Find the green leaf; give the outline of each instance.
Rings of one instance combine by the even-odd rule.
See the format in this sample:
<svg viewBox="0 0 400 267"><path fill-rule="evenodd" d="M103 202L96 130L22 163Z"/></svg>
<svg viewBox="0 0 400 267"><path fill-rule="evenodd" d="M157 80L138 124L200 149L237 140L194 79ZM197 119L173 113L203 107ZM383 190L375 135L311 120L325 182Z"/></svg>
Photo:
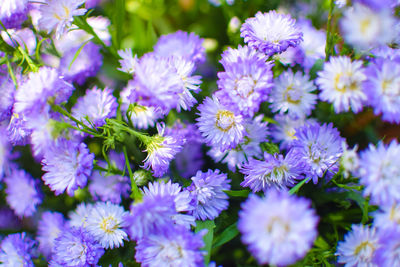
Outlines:
<svg viewBox="0 0 400 267"><path fill-rule="evenodd" d="M230 241L234 238L239 234L239 232L237 228L237 222L235 222L235 223L227 227L219 236L215 238L213 245L213 249L214 248L218 247Z"/></svg>
<svg viewBox="0 0 400 267"><path fill-rule="evenodd" d="M275 154L279 154L280 152L279 148L276 144L272 143L267 143L263 142L265 143L261 143L261 146L262 150L268 153L273 155Z"/></svg>
<svg viewBox="0 0 400 267"><path fill-rule="evenodd" d="M304 179L295 186L289 190L289 194L292 194L290 195L297 193L298 190L303 186L307 179L308 178Z"/></svg>
<svg viewBox="0 0 400 267"><path fill-rule="evenodd" d="M196 227L195 232L197 233L203 229L207 229L208 231L203 237L203 238L205 245L204 249L207 253L204 258L205 264L207 267L210 261L211 252L212 246L215 224L213 220L199 221L201 220L197 221L196 222Z"/></svg>
<svg viewBox="0 0 400 267"><path fill-rule="evenodd" d="M86 45L87 44L92 40L90 38L89 40L83 43L76 52L71 62L68 67L68 70L70 70L72 65L75 61L81 52L82 50Z"/></svg>
<svg viewBox="0 0 400 267"><path fill-rule="evenodd" d="M233 197L245 197L245 198L249 195L250 191L248 190L236 190L238 191L232 190L226 190L224 191L228 196Z"/></svg>

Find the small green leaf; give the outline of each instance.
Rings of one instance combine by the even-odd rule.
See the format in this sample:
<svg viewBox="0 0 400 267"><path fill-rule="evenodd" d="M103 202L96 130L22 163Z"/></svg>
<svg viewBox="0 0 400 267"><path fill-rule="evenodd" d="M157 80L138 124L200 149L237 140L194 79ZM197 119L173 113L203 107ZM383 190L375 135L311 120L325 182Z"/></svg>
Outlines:
<svg viewBox="0 0 400 267"><path fill-rule="evenodd" d="M232 190L226 190L224 191L228 196L233 197L245 197L245 198L249 195L250 191L248 190L236 190L238 191Z"/></svg>
<svg viewBox="0 0 400 267"><path fill-rule="evenodd" d="M71 62L68 67L68 70L70 70L72 65L75 61L83 49L86 45L87 44L92 40L90 38L89 40L83 43L76 52Z"/></svg>
<svg viewBox="0 0 400 267"><path fill-rule="evenodd" d="M214 241L213 248L219 247L220 246L230 241L238 235L239 233L237 226L237 222L235 222L235 223L227 227Z"/></svg>
<svg viewBox="0 0 400 267"><path fill-rule="evenodd" d="M213 237L215 225L214 221L213 220L199 221L201 220L197 221L196 222L196 227L195 232L197 233L203 229L207 229L208 231L203 237L203 238L205 245L204 249L207 253L204 258L205 264L207 267L210 261L210 260L212 245L213 241Z"/></svg>
<svg viewBox="0 0 400 267"><path fill-rule="evenodd" d="M297 193L298 190L303 186L307 179L308 178L304 179L295 186L289 190L289 194L292 194L290 195Z"/></svg>
<svg viewBox="0 0 400 267"><path fill-rule="evenodd" d="M261 143L261 146L262 150L268 153L273 155L275 154L279 154L280 152L279 148L276 144L272 143L267 143L263 142L265 143Z"/></svg>

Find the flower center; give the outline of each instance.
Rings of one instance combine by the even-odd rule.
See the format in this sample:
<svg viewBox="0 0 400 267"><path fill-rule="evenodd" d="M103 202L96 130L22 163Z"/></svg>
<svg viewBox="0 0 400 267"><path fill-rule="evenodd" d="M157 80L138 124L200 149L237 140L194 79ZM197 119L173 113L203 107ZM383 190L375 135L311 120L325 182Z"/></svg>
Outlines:
<svg viewBox="0 0 400 267"><path fill-rule="evenodd" d="M293 85L289 85L286 89L285 92L285 98L287 102L294 104L299 104L300 102L301 96L301 92L298 91L300 90L296 90L291 86Z"/></svg>
<svg viewBox="0 0 400 267"><path fill-rule="evenodd" d="M219 110L216 115L216 120L215 124L218 129L224 132L226 132L230 130L235 124L235 117L233 112L225 110Z"/></svg>
<svg viewBox="0 0 400 267"><path fill-rule="evenodd" d="M368 241L364 241L357 246L354 251L354 255L359 256L360 259L364 262L370 262L372 259L373 254L375 250L375 248L372 243Z"/></svg>
<svg viewBox="0 0 400 267"><path fill-rule="evenodd" d="M272 217L266 227L267 233L270 235L272 239L276 241L281 242L285 239L290 230L290 226L284 221L279 217Z"/></svg>
<svg viewBox="0 0 400 267"><path fill-rule="evenodd" d="M110 216L108 217L103 219L100 224L100 228L105 232L109 234L114 232L118 227L118 224L114 217Z"/></svg>
<svg viewBox="0 0 400 267"><path fill-rule="evenodd" d="M243 76L237 80L236 83L235 89L237 92L242 98L246 98L250 96L254 91L254 89L256 82L252 77L248 76Z"/></svg>

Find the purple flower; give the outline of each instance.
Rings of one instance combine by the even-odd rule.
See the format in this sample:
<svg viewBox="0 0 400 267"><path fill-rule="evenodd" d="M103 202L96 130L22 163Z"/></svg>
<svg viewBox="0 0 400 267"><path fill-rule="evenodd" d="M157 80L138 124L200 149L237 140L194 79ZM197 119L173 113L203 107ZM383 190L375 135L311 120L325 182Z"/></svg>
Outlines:
<svg viewBox="0 0 400 267"><path fill-rule="evenodd" d="M203 39L199 38L195 33L189 33L178 30L177 32L166 35L161 36L158 41L154 48L154 52L158 55L163 57L176 56L180 56L194 62L199 62L201 63L205 61L205 49L202 45Z"/></svg>
<svg viewBox="0 0 400 267"><path fill-rule="evenodd" d="M169 166L170 162L174 157L182 148L182 146L185 141L184 139L178 139L175 137L170 135L164 134L165 125L157 125L158 134L152 137L151 137L150 141L146 144L146 148L147 156L143 162L144 164L143 168L148 169L151 167L154 177L160 177L168 171Z"/></svg>
<svg viewBox="0 0 400 267"><path fill-rule="evenodd" d="M9 235L3 239L0 245L0 261L2 266L17 266L30 267L34 267L32 259L33 255L35 242L31 238L27 237L25 232L19 233Z"/></svg>
<svg viewBox="0 0 400 267"><path fill-rule="evenodd" d="M1 36L6 43L15 48L18 49L18 45L19 46L27 50L30 55L32 55L35 51L37 45L35 33L30 29L28 28L24 28L19 30L12 29L8 29L7 32L3 31L1 32Z"/></svg>
<svg viewBox="0 0 400 267"><path fill-rule="evenodd" d="M105 119L108 118L115 117L118 105L116 98L112 94L112 90L107 88L103 90L99 89L95 86L90 90L87 91L85 95L77 100L77 102L71 111L73 116L88 125L90 124L85 119L86 116L96 127L100 127L106 123Z"/></svg>
<svg viewBox="0 0 400 267"><path fill-rule="evenodd" d="M4 206L0 208L0 231L9 230L16 230L20 228L21 228L21 220L15 215L14 211L9 208Z"/></svg>
<svg viewBox="0 0 400 267"><path fill-rule="evenodd" d="M50 108L49 102L56 104L60 104L68 99L74 89L72 85L64 81L56 69L46 67L42 67L39 71L30 73L28 78L18 89L15 96L14 113L25 116L27 121L34 120L32 121L37 121L37 117L41 117L41 113L45 113L49 112Z"/></svg>
<svg viewBox="0 0 400 267"><path fill-rule="evenodd" d="M260 161L253 158L250 158L248 163L242 166L241 171L245 175L244 180L240 185L244 187L250 187L253 192L264 191L273 186L274 187L281 190L294 185L296 179L300 179L304 177L300 174L304 171L304 165L299 158L298 154L294 153L291 149L286 156L276 154L272 155L264 151L264 160Z"/></svg>
<svg viewBox="0 0 400 267"><path fill-rule="evenodd" d="M81 202L76 208L75 210L69 213L69 217L70 219L68 222L69 226L74 227L81 227L85 228L87 225L87 220L94 205L93 204Z"/></svg>
<svg viewBox="0 0 400 267"><path fill-rule="evenodd" d="M11 78L8 74L4 73L0 70L0 122L6 120L10 119L12 113L12 109L14 102L14 96L16 89L14 84Z"/></svg>
<svg viewBox="0 0 400 267"><path fill-rule="evenodd" d="M41 29L46 30L49 34L52 30L56 30L56 38L59 39L67 30L71 25L73 20L73 16L80 16L85 14L87 10L85 9L77 9L80 5L84 4L85 0L46 0L46 4L41 4L40 9L41 17L39 21L39 25Z"/></svg>
<svg viewBox="0 0 400 267"><path fill-rule="evenodd" d="M14 169L11 174L6 176L4 180L7 187L5 190L6 194L6 199L8 204L20 218L26 216L28 217L33 215L36 211L36 206L42 203L42 195L39 189L37 181L27 173L23 170Z"/></svg>
<svg viewBox="0 0 400 267"><path fill-rule="evenodd" d="M400 123L400 58L395 59L393 60L378 58L367 68L366 72L367 79L364 84L364 89L368 97L368 102L373 108L376 115L382 113L382 119L394 123Z"/></svg>
<svg viewBox="0 0 400 267"><path fill-rule="evenodd" d="M102 66L103 58L100 52L100 46L93 43L89 42L81 49L77 57L75 58L77 51L82 47L74 47L65 53L61 59L59 69L64 76L66 80L71 82L75 82L80 85L83 85L88 77L95 76L101 67ZM73 62L71 66L72 60Z"/></svg>
<svg viewBox="0 0 400 267"><path fill-rule="evenodd" d="M198 110L200 111L199 118L197 118L197 125L204 138L208 145L215 146L219 146L222 152L231 148L235 148L237 144L241 142L245 131L243 124L243 118L238 112L230 107L224 105L215 97L211 98L207 97L202 104L198 105Z"/></svg>
<svg viewBox="0 0 400 267"><path fill-rule="evenodd" d="M371 202L378 205L386 205L390 206L394 203L398 203L400 200L400 180L397 178L400 177L400 146L397 141L393 141L388 145L386 145L381 142L376 146L370 144L367 150L360 152L360 158L358 174L360 178L360 183L365 186L363 194L371 197Z"/></svg>
<svg viewBox="0 0 400 267"><path fill-rule="evenodd" d="M398 226L391 229L387 229L379 232L379 247L376 249L374 262L376 266L389 267L396 266L400 266L400 254L399 250L400 244L400 231Z"/></svg>
<svg viewBox="0 0 400 267"><path fill-rule="evenodd" d="M48 211L43 213L39 222L38 227L37 240L39 244L39 251L44 254L47 259L50 258L55 249L54 242L57 237L63 232L65 224L65 220L62 214L57 212L52 212Z"/></svg>
<svg viewBox="0 0 400 267"><path fill-rule="evenodd" d="M85 229L72 227L73 228L67 228L63 231L59 237L55 239L54 244L54 251L52 259L56 264L63 266L71 266L78 267L91 266L96 265L101 257L104 253L104 249L95 240L93 236L88 233Z"/></svg>
<svg viewBox="0 0 400 267"><path fill-rule="evenodd" d="M174 224L173 220L173 216L177 215L174 199L174 197L170 195L156 195L154 196L143 196L142 202L134 203L131 207L131 211L130 215L126 218L127 230L130 237L134 240L140 240L152 234L156 235L162 231L163 227Z"/></svg>
<svg viewBox="0 0 400 267"><path fill-rule="evenodd" d="M175 209L177 213L182 212L191 212L194 208L192 204L192 197L188 191L183 191L180 185L176 183L171 183L171 181L166 182L168 183L160 182L149 183L148 186L143 188L144 195L149 197L164 196L170 196L174 199ZM177 214L172 217L176 225L177 224L182 225L189 229L190 229L191 225L195 225L195 219L193 216L185 214Z"/></svg>
<svg viewBox="0 0 400 267"><path fill-rule="evenodd" d="M7 128L7 134L9 142L14 145L24 145L28 142L28 138L32 132L32 130L27 126L27 122L24 116L20 116L16 113L13 113L10 119L9 124Z"/></svg>
<svg viewBox="0 0 400 267"><path fill-rule="evenodd" d="M3 0L0 7L0 21L4 24L6 28L13 28L20 27L23 21L27 20L28 4L28 0Z"/></svg>
<svg viewBox="0 0 400 267"><path fill-rule="evenodd" d="M162 229L162 231L156 234L151 234L138 241L136 251L135 258L137 262L141 263L141 266L147 267L168 266L204 266L203 257L204 253L201 249L204 245L202 238L202 233L194 234L184 227L180 226L170 226Z"/></svg>
<svg viewBox="0 0 400 267"><path fill-rule="evenodd" d="M310 119L300 118L295 119L290 117L286 115L282 115L278 114L274 118L278 124L271 124L271 136L273 140L277 142L281 142L280 147L282 149L289 149L292 143L296 138L295 134L297 129L302 126L308 121L310 122L314 120Z"/></svg>
<svg viewBox="0 0 400 267"><path fill-rule="evenodd" d="M136 65L138 64L138 60L137 55L133 56L132 51L131 49L126 49L124 50L118 50L118 55L122 58L119 62L121 66L122 67L117 69L119 70L130 74L133 74L135 71Z"/></svg>
<svg viewBox="0 0 400 267"><path fill-rule="evenodd" d="M378 236L375 228L371 228L360 225L352 225L352 229L345 237L344 241L339 242L337 247L338 263L344 263L348 266L370 266L372 267L377 266L373 262L378 244L379 235Z"/></svg>
<svg viewBox="0 0 400 267"><path fill-rule="evenodd" d="M245 42L251 47L270 56L276 53L280 53L284 51L289 47L296 47L302 40L303 35L297 26L295 21L290 15L280 14L273 10L271 12L265 13L258 12L254 17L247 19L241 28L241 37L243 37Z"/></svg>
<svg viewBox="0 0 400 267"><path fill-rule="evenodd" d="M399 203L395 203L391 205L384 205L380 206L380 210L374 212L374 227L378 229L379 230L389 230L394 228L398 228L400 225L400 205Z"/></svg>
<svg viewBox="0 0 400 267"><path fill-rule="evenodd" d="M218 170L213 171L209 170L205 172L198 171L195 176L191 178L193 184L186 188L191 194L195 202L195 209L190 212L194 216L198 219L203 220L212 220L219 216L222 211L228 208L229 203L227 194L222 191L230 189L230 184L226 174L222 173Z"/></svg>
<svg viewBox="0 0 400 267"><path fill-rule="evenodd" d="M272 73L271 69L272 65L266 61L256 53L252 52L248 47L239 47L238 50L242 50L235 53L231 51L223 54L223 58L220 62L224 64L225 72L219 72L218 75L219 80L217 82L219 90L215 94L226 106L233 106L245 117L252 117L259 109L260 104L268 98L268 95L272 87ZM235 59L233 55L237 54L239 56ZM228 58L224 59L224 54Z"/></svg>
<svg viewBox="0 0 400 267"><path fill-rule="evenodd" d="M310 208L310 201L306 199L290 195L285 191L280 192L273 190L268 190L265 197L261 198L255 195L250 195L248 199L242 204L242 209L239 214L238 228L242 235L242 241L247 245L250 252L257 260L261 264L267 264L279 266L284 266L292 264L303 257L312 246L314 241L317 236L317 227L318 219L314 210Z"/></svg>
<svg viewBox="0 0 400 267"><path fill-rule="evenodd" d="M76 189L86 186L87 180L91 173L93 165L94 154L91 154L84 143L75 143L71 141L63 139L59 139L57 143L49 148L46 152L42 161L42 170L46 172L42 178L46 185L48 185L56 195L62 194L66 190L71 197Z"/></svg>
<svg viewBox="0 0 400 267"><path fill-rule="evenodd" d="M326 173L327 178L333 177L331 176L338 171L339 160L343 152L342 143L345 139L341 137L337 129L333 128L333 124L331 123L327 125L325 124L321 126L320 124L311 122L297 129L295 134L296 138L292 144L293 153L297 153L299 158L305 165L304 174L306 175L306 179L313 180L314 184L318 183L318 178L320 178Z"/></svg>

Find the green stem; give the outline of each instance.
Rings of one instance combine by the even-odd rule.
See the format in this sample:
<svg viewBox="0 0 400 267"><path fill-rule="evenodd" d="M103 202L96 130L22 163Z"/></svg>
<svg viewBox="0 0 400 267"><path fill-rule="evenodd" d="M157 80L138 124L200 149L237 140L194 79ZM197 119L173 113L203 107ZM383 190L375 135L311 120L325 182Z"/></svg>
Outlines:
<svg viewBox="0 0 400 267"><path fill-rule="evenodd" d="M137 185L134 179L132 170L131 169L127 152L126 146L123 146L123 150L125 158L125 163L127 167L128 170L131 183L131 190L132 192L130 196L132 199L136 201L141 199L142 198L142 194L141 194Z"/></svg>
<svg viewBox="0 0 400 267"><path fill-rule="evenodd" d="M289 194L291 195L296 194L299 190L305 183L307 179L304 179L295 186L289 190Z"/></svg>
<svg viewBox="0 0 400 267"><path fill-rule="evenodd" d="M107 169L102 167L97 164L94 164L93 167L93 169L103 172L111 173L117 175L123 175L123 172L119 170Z"/></svg>
<svg viewBox="0 0 400 267"><path fill-rule="evenodd" d="M326 43L325 52L326 54L325 61L328 61L330 56L333 54L334 44L333 45L332 30L332 22L334 6L335 6L334 0L331 0L330 2L330 6L327 24Z"/></svg>
<svg viewBox="0 0 400 267"><path fill-rule="evenodd" d="M9 73L16 88L18 88L18 84L16 78L16 77L12 69L12 67L8 57L8 54L7 53L5 54L6 62L8 69Z"/></svg>

